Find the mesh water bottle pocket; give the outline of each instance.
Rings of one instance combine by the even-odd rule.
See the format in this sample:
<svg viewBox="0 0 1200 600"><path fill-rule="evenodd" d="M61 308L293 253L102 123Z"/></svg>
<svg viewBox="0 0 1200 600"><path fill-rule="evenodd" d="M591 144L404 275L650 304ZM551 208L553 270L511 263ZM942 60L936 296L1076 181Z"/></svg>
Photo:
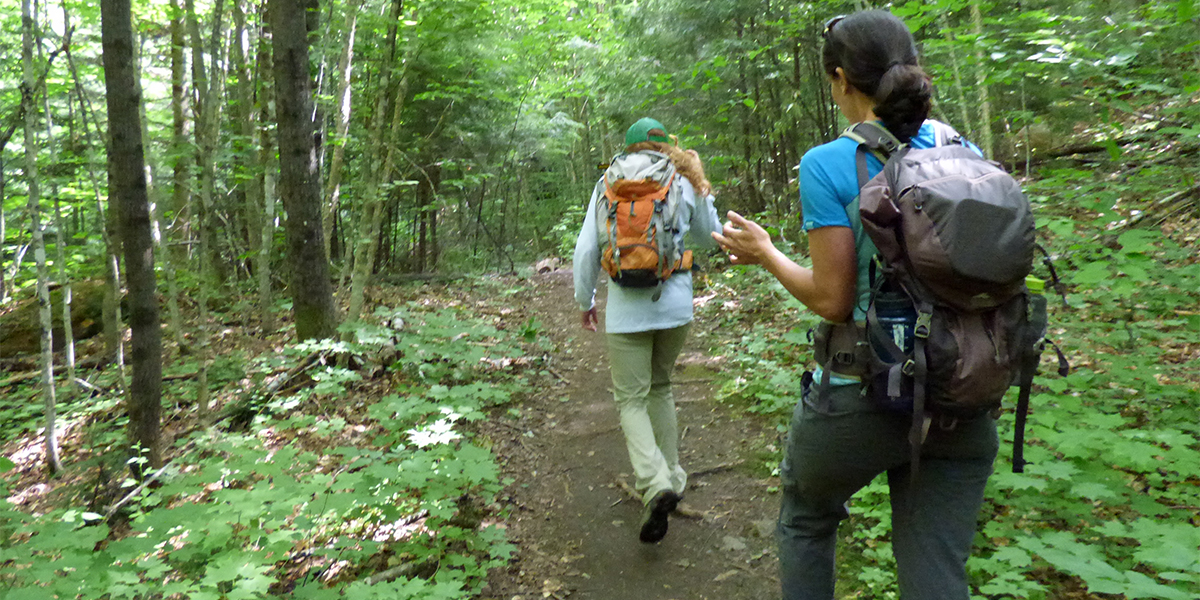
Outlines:
<svg viewBox="0 0 1200 600"><path fill-rule="evenodd" d="M911 412L913 407L913 374L915 366L912 361L913 335L917 317L917 313L909 298L902 293L883 292L876 295L873 301L874 309L874 321L868 323L867 329L873 357L867 391L875 402L885 410L899 412Z"/></svg>

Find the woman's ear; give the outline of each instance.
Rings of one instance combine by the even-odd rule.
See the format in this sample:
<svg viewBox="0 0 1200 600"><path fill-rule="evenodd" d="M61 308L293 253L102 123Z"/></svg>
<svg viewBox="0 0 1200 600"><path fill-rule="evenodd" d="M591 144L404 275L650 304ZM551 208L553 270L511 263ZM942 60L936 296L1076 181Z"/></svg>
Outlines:
<svg viewBox="0 0 1200 600"><path fill-rule="evenodd" d="M833 81L835 85L839 86L839 91L843 94L847 94L852 87L846 77L844 69L841 67L836 67Z"/></svg>

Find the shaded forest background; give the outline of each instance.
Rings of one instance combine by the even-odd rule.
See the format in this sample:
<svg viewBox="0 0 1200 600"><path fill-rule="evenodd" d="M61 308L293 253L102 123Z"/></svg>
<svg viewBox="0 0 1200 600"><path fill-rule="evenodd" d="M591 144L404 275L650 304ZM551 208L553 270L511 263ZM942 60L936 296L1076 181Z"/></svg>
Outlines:
<svg viewBox="0 0 1200 600"><path fill-rule="evenodd" d="M796 166L804 150L835 137L842 127L819 64L821 26L827 18L877 4L762 0L355 0L326 2L157 0L133 4L127 41L129 77L116 84L112 2L5 0L0 25L0 340L2 438L35 454L0 459L0 471L90 473L75 489L32 509L0 508L0 581L66 597L105 588L135 598L153 581L170 581L166 594L234 598L299 589L317 596L355 585L418 597L468 595L507 554L500 533L462 520L461 491L492 499L501 485L488 451L461 440L453 424L509 402L521 376L472 366L521 363L547 350L536 319L496 326L449 304L435 309L410 290L393 301L378 285L441 280L505 297L509 284L479 280L480 274L528 275L538 259L569 256L598 168L620 149L627 124L651 114L702 156L721 208L758 216L797 257L805 253L798 220ZM994 505L986 550L972 567L979 593L992 598L1067 597L1067 591L1187 600L1200 593L1200 463L1197 447L1197 219L1200 212L1200 18L1193 0L992 3L978 0L886 4L912 27L938 88L935 112L1022 178L1039 214L1039 231L1073 295L1054 315L1059 341L1078 368L1068 379L1040 379L1032 438L1043 455L1029 475L998 477L991 497L1019 493L1058 500ZM357 498L335 514L293 514L280 486L255 487L269 476L261 431L296 429L318 437L355 424L307 412L385 372L403 374L401 388L369 413L401 434L341 454L347 465L371 462L431 472L459 460L457 476L433 494L429 482L366 474L374 501ZM771 282L711 258L699 286L730 305L716 317L740 334L714 349L749 376L732 377L725 395L755 411L785 414L807 354L802 332L810 319ZM429 519L463 531L454 541L413 533L401 567L383 588L328 571L338 560L280 563L318 535L356 539L348 573L374 573L381 551L340 526L351 516L364 522ZM882 598L892 593L883 488L870 488L857 554L873 565L856 570L861 593ZM177 539L175 552L138 541L129 531L169 531L199 519L229 525L195 548ZM272 493L280 504L249 526L212 496L214 481L244 494L246 515ZM85 441L59 457L56 417ZM296 456L294 479L322 460L316 442ZM213 503L205 517L179 510L189 493ZM231 349L231 330L270 344ZM340 483L287 495L350 493ZM221 474L233 455L244 461L240 478ZM137 133L140 160L116 142ZM143 197L123 193L141 172ZM215 422L236 438L202 433Z"/></svg>

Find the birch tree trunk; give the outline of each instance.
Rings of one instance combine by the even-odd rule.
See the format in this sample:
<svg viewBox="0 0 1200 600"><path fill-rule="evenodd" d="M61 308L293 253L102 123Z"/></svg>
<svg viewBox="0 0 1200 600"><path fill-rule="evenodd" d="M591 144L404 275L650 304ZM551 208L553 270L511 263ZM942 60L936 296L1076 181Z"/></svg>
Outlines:
<svg viewBox="0 0 1200 600"><path fill-rule="evenodd" d="M276 199L275 174L278 170L277 158L268 127L258 127L258 147L259 153L258 164L262 167L257 173L263 193L263 219L258 233L260 237L259 252L258 288L262 314L262 327L264 332L273 331L276 327L271 280L271 251L273 244L276 214ZM273 105L273 89L269 75L273 69L270 50L264 36L259 35L257 67L260 84L259 113L259 123L267 123L273 121L271 109Z"/></svg>
<svg viewBox="0 0 1200 600"><path fill-rule="evenodd" d="M23 32L22 55L24 82L22 93L24 106L24 142L28 208L37 272L37 295L39 307L40 337L40 365L45 417L45 455L47 471L52 475L62 470L57 439L56 406L53 366L52 314L49 293L49 275L47 265L45 244L40 215L40 179L37 160L39 147L36 135L37 125L37 113L33 99L37 86L33 51L34 47L34 23L31 0L22 0L22 26Z"/></svg>
<svg viewBox="0 0 1200 600"><path fill-rule="evenodd" d="M320 193L312 115L312 87L308 46L309 30L305 6L296 0L269 0L269 15L272 33L280 164L280 193L287 213L286 232L288 255L291 266L291 289L296 330L298 339L323 339L334 335L337 325L328 265L324 251L320 209Z"/></svg>
<svg viewBox="0 0 1200 600"><path fill-rule="evenodd" d="M54 199L54 221L57 232L56 255L56 264L62 292L62 321L64 361L67 372L68 390L73 389L76 379L76 363L72 314L72 286L66 267L66 249L68 235L67 228L62 216L60 196L54 179L49 179L51 194ZM57 147L55 142L53 127L54 122L47 88L44 78L38 92L42 97L49 162L53 165L58 163ZM64 31L68 32L68 44L71 28L70 15L64 4L63 11ZM42 41L38 35L39 56Z"/></svg>
<svg viewBox="0 0 1200 600"><path fill-rule="evenodd" d="M109 162L110 180L110 198L117 206L124 245L129 295L132 375L129 396L129 444L142 453L145 463L131 461L135 475L142 476L147 470L161 468L161 334L156 296L151 220L147 192L140 111L141 99L136 80L130 0L103 0L101 4L103 53L110 142Z"/></svg>
<svg viewBox="0 0 1200 600"><path fill-rule="evenodd" d="M186 144L183 99L184 90L183 75L183 24L182 13L177 0L172 0L170 30L171 42L172 96L173 153L171 210L178 215L185 210L189 191L186 166L182 151ZM172 335L179 353L187 353L189 349L184 337L183 322L179 306L179 290L174 265L179 263L178 257L170 251L169 243L164 240L164 234L168 229L163 217L162 186L156 181L156 176L160 171L152 158L147 165L150 172L150 193L153 200L151 206L153 237L159 260L163 262L168 291L168 318ZM149 139L147 131L143 104L142 111L143 139ZM137 79L140 86L140 75Z"/></svg>
<svg viewBox="0 0 1200 600"><path fill-rule="evenodd" d="M327 257L331 257L331 240L333 233L333 217L340 199L340 187L345 155L345 148L350 124L351 110L351 78L354 42L356 34L357 16L362 0L352 0L346 7L346 14L341 36L344 42L337 69L338 83L335 137L330 141L333 146L333 155L331 159L322 208L322 227L324 234L324 249Z"/></svg>
<svg viewBox="0 0 1200 600"><path fill-rule="evenodd" d="M362 308L364 291L372 269L378 247L379 234L385 211L379 192L380 185L389 178L394 164L394 147L392 143L399 128L408 79L404 76L394 92L390 90L391 72L390 66L394 61L397 44L397 24L402 10L402 2L398 0L393 3L388 33L389 57L380 75L379 98L373 117L371 142L367 156L370 169L362 197L363 207L362 217L354 239L353 262L346 322L351 323L357 321ZM390 127L385 119L391 111ZM390 94L392 110L388 110Z"/></svg>

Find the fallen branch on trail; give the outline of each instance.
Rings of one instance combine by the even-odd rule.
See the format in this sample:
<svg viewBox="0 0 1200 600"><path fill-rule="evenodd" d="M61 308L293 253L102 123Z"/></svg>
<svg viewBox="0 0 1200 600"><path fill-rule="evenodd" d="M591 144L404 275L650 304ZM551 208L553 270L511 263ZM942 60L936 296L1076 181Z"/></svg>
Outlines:
<svg viewBox="0 0 1200 600"><path fill-rule="evenodd" d="M1162 199L1155 202L1145 210L1136 216L1128 220L1124 227L1129 228L1140 226L1144 220L1153 219L1153 225L1159 225L1167 219L1187 209L1191 204L1193 209L1200 208L1200 184L1190 188L1176 192Z"/></svg>
<svg viewBox="0 0 1200 600"><path fill-rule="evenodd" d="M250 390L243 394L240 400L226 406L222 411L218 420L224 420L232 418L239 423L246 424L256 415L260 407L273 396L278 393L285 393L299 388L301 384L291 384L297 377L320 360L329 358L331 350L316 350L311 353L293 367L280 376L272 380L260 390Z"/></svg>
<svg viewBox="0 0 1200 600"><path fill-rule="evenodd" d="M673 514L680 517L695 520L703 520L706 514L693 509L681 503L677 505ZM643 504L642 495L635 490L631 485L622 479L618 478L616 482L619 488L623 490L630 498L639 504ZM612 506L619 504L622 500L617 500Z"/></svg>
<svg viewBox="0 0 1200 600"><path fill-rule="evenodd" d="M112 505L104 514L104 520L111 518L118 510L136 497L161 476L165 473L173 462L168 462L147 477L135 488L127 494L120 500ZM196 445L196 441L192 440L183 446L178 452L177 456L183 456Z"/></svg>
<svg viewBox="0 0 1200 600"><path fill-rule="evenodd" d="M743 460L737 460L735 461L727 462L703 469L697 470L690 474L694 477L708 475L723 471L729 470L742 465L746 462Z"/></svg>
<svg viewBox="0 0 1200 600"><path fill-rule="evenodd" d="M381 276L377 276L378 280L386 283L397 284L401 284L417 282L434 283L450 283L466 279L467 275L459 274L427 273L400 273Z"/></svg>
<svg viewBox="0 0 1200 600"><path fill-rule="evenodd" d="M436 558L431 556L421 560L408 562L368 577L363 581L368 585L374 585L379 583L388 582L403 577L411 579L411 578L423 575L432 575L431 571L435 571L440 561Z"/></svg>

